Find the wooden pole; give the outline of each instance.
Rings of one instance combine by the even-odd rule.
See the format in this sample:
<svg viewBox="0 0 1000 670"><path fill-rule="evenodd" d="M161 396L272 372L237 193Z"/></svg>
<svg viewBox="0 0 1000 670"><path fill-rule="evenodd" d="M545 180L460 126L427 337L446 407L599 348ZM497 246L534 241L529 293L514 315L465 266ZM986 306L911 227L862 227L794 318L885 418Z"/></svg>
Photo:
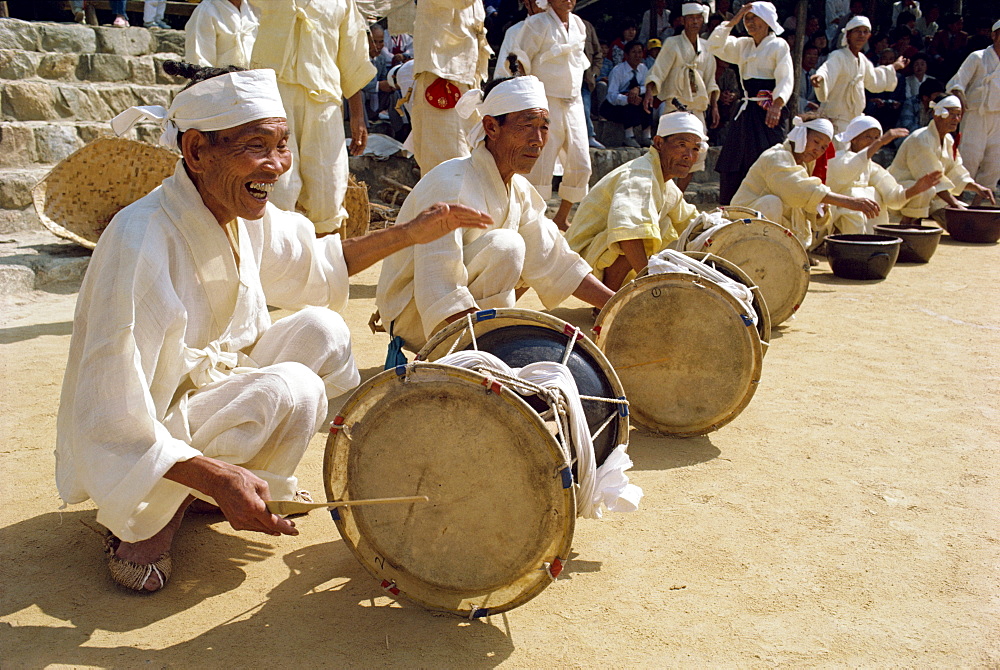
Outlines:
<svg viewBox="0 0 1000 670"><path fill-rule="evenodd" d="M802 85L802 56L805 44L805 30L807 18L808 0L798 0L796 7L796 17L795 44L793 52L793 69L794 75L792 100L786 102L791 118L798 114L798 106Z"/></svg>
<svg viewBox="0 0 1000 670"><path fill-rule="evenodd" d="M9 12L6 0L0 0L0 18L9 18Z"/></svg>

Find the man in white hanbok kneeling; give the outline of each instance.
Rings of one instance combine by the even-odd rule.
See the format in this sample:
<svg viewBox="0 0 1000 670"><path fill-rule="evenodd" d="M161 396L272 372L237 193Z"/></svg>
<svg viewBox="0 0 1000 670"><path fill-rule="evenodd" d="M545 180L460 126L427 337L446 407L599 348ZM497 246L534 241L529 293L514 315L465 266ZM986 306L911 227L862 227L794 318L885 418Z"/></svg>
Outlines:
<svg viewBox="0 0 1000 670"><path fill-rule="evenodd" d="M888 209L900 210L912 198L937 184L941 177L941 172L933 171L923 176L906 189L900 185L884 167L874 162L873 158L878 151L898 138L907 137L909 130L896 128L883 133L880 123L873 117L862 115L851 121L846 130L835 137L838 141L847 144L849 148L841 151L829 162L827 183L833 191L856 197L875 200L881 209L876 217L866 217L862 212L837 206L831 207L831 216L828 228L820 236L833 232L849 234L869 234L874 232L874 225L889 224Z"/></svg>
<svg viewBox="0 0 1000 670"><path fill-rule="evenodd" d="M131 108L111 122L119 135L147 116L163 123L161 143L183 154L173 175L151 193L119 212L103 233L81 287L58 415L56 476L59 493L67 504L95 500L98 521L108 528L109 569L115 582L137 591L159 591L170 577L170 548L185 511L195 497L218 506L233 528L276 535L297 533L292 522L267 512L266 499L292 499L297 492L296 465L327 414L327 399L350 390L360 382L347 325L338 313L348 299L348 276L411 244L428 242L459 225L487 226L488 216L463 207L440 205L419 213L408 223L342 242L336 235L317 240L312 223L301 215L279 210L267 200L276 180L290 168L289 131L273 70L192 72L194 83L176 96L169 110L158 107ZM267 305L300 311L272 325Z"/></svg>
<svg viewBox="0 0 1000 670"><path fill-rule="evenodd" d="M526 179L546 143L549 120L545 88L535 76L520 76L465 93L456 108L470 123L471 156L445 161L425 175L407 197L398 215L404 219L435 201L460 203L489 214L495 223L485 231L456 231L429 244L417 245L394 254L384 261L375 298L379 315L392 339L390 357L399 346L417 352L442 326L477 310L514 306L518 288L533 287L546 307L553 308L572 295L600 308L614 294L591 274L589 265L570 248L554 223L545 216L546 203Z"/></svg>

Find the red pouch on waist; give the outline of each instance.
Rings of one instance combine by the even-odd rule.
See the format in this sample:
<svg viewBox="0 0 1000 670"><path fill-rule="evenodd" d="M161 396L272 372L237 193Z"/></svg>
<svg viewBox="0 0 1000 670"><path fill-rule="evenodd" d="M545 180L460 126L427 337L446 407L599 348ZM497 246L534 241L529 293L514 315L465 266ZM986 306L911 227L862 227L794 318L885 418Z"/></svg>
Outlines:
<svg viewBox="0 0 1000 670"><path fill-rule="evenodd" d="M461 95L459 88L452 82L443 78L437 78L434 82L425 89L424 96L427 102L433 107L444 110L451 109L455 107Z"/></svg>

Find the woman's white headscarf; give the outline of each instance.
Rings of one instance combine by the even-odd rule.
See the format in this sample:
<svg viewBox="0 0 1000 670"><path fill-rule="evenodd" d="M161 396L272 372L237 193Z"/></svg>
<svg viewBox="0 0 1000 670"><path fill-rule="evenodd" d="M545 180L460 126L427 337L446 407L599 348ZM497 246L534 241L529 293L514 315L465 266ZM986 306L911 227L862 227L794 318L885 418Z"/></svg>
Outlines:
<svg viewBox="0 0 1000 670"><path fill-rule="evenodd" d="M144 118L160 121L163 129L159 144L175 151L180 151L178 140L180 133L190 129L208 132L233 128L249 122L269 118L287 118L277 86L275 72L269 68L228 73L197 83L177 94L168 109L158 105L133 107L116 116L111 122L112 129L120 137Z"/></svg>
<svg viewBox="0 0 1000 670"><path fill-rule="evenodd" d="M801 117L796 116L793 120L793 128L788 134L788 139L792 144L795 153L800 153L805 150L808 137L807 130L813 130L822 133L832 140L834 136L834 125L827 119L823 118L819 118L804 122Z"/></svg>
<svg viewBox="0 0 1000 670"><path fill-rule="evenodd" d="M784 31L778 21L778 16L776 8L771 2L763 1L756 1L752 3L749 11L762 20L772 29L775 35L781 35Z"/></svg>
<svg viewBox="0 0 1000 670"><path fill-rule="evenodd" d="M862 133L870 129L878 129L880 136L883 131L881 124L878 120L870 116L864 115L860 115L852 120L844 131L836 135L835 139L840 142L850 142Z"/></svg>
<svg viewBox="0 0 1000 670"><path fill-rule="evenodd" d="M929 107L934 110L934 116L939 117L947 117L950 113L947 109L952 108L962 109L962 104L959 98L953 95L949 95L935 102L930 102Z"/></svg>
<svg viewBox="0 0 1000 670"><path fill-rule="evenodd" d="M495 117L524 110L539 108L548 110L544 86L536 77L528 75L515 77L494 87L485 99L481 90L475 89L466 92L459 100L455 108L461 118L469 120L466 131L468 144L473 148L486 139L486 133L482 123L483 116Z"/></svg>

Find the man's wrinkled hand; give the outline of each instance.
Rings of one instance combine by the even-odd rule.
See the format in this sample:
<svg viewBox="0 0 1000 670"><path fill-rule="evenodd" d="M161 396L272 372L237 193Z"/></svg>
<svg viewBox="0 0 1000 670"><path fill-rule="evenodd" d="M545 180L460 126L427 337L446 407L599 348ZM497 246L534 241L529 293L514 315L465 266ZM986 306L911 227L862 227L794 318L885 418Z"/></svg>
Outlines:
<svg viewBox="0 0 1000 670"><path fill-rule="evenodd" d="M484 229L493 224L491 217L485 213L463 205L439 202L425 209L409 222L404 224L413 244L421 244L431 242L448 233L462 227L478 228Z"/></svg>
<svg viewBox="0 0 1000 670"><path fill-rule="evenodd" d="M362 154L367 144L368 134L366 123L364 118L357 119L352 116L350 121L351 133L351 142L349 150L350 155L357 156Z"/></svg>
<svg viewBox="0 0 1000 670"><path fill-rule="evenodd" d="M227 520L234 529L266 533L273 536L299 534L294 523L271 513L266 508L265 501L269 499L269 488L266 482L244 468L238 466L230 465L225 471L222 481L218 486L213 488L213 497Z"/></svg>

